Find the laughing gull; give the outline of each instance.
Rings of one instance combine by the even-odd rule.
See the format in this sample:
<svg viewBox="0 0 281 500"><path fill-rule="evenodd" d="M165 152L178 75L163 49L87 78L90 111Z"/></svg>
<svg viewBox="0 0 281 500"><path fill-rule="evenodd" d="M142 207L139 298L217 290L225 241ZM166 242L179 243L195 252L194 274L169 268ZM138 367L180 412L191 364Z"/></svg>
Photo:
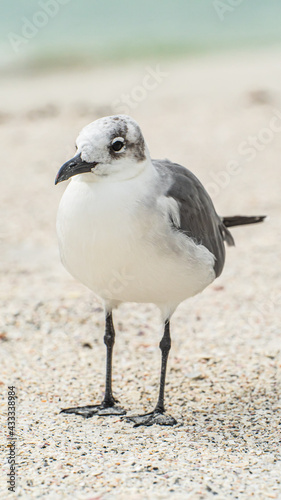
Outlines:
<svg viewBox="0 0 281 500"><path fill-rule="evenodd" d="M64 413L81 415L86 418L96 415L123 415L127 412L117 404L112 392L112 358L115 335L112 310L124 302L153 303L157 305L162 315L164 333L160 344L162 358L159 395L155 409L148 414L125 417L137 425L175 425L177 420L164 412L164 391L167 361L171 345L170 328L170 318L179 304L186 299L199 293L221 274L225 258L225 242L229 245L235 245L228 227L242 224L260 222L265 217L222 217L218 216L210 197L196 176L185 168L168 160L152 160L138 124L126 114L101 118L91 123L82 130L77 139L77 154L60 168L54 184L72 178L63 195L59 206L57 220L57 231L62 262L70 273L103 300L105 308L105 329L104 342L107 349L105 395L101 404L64 409Z"/></svg>

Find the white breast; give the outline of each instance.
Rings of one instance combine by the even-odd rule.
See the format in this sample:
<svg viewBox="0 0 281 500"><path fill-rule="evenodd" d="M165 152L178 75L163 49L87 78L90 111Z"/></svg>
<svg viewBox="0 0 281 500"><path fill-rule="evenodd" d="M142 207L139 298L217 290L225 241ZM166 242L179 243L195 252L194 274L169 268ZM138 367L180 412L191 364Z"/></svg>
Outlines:
<svg viewBox="0 0 281 500"><path fill-rule="evenodd" d="M78 176L72 179L63 196L59 208L57 220L57 229L62 262L71 274L105 300L115 302L152 302L158 305L170 304L172 309L185 299L203 290L215 277L213 269L214 257L204 246L195 244L192 240L181 234L174 231L170 226L165 210L169 209L169 200L166 205L162 197L151 204L151 199L148 195L156 181L154 172L145 172L136 178L121 182L84 182L85 176ZM175 205L170 203L175 218Z"/></svg>

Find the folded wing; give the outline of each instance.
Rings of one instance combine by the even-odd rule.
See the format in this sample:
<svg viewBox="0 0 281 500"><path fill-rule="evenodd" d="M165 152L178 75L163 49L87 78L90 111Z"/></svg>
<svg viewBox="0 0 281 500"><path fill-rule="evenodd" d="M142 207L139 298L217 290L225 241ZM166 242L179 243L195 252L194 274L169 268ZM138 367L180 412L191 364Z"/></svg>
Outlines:
<svg viewBox="0 0 281 500"><path fill-rule="evenodd" d="M161 177L170 178L170 182L164 183L168 186L164 196L174 198L178 204L180 212L180 224L176 227L171 220L176 231L180 231L192 239L198 244L202 244L216 257L214 269L217 277L221 274L224 265L225 257L225 251L224 242L230 245L234 245L234 240L230 232L216 212L212 201L204 187L192 172L185 168L168 160L153 160L154 165Z"/></svg>

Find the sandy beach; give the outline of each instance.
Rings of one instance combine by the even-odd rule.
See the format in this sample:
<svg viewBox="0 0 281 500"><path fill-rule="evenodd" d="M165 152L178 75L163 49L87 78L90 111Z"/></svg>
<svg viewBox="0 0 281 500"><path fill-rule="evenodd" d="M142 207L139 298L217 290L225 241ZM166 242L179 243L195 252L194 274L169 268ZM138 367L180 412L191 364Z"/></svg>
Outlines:
<svg viewBox="0 0 281 500"><path fill-rule="evenodd" d="M281 303L280 242L281 130L280 49L255 52L241 52L174 60L147 61L59 71L3 76L1 86L0 124L4 156L1 163L1 332L1 412L4 417L3 436L6 441L7 387L16 386L17 480L16 493L9 493L9 498L33 499L126 500L237 498L241 500L281 499L280 446L280 345ZM172 341L166 391L166 409L179 421L176 427L135 428L118 417L85 419L59 414L60 408L100 402L104 389L105 351L103 340L104 318L102 305L94 295L68 275L60 262L55 231L56 210L66 183L54 187L54 178L61 164L73 156L76 136L83 126L99 117L124 112L138 120L153 158L166 157L191 169L208 189L220 215L269 215L266 223L233 229L236 247L227 249L227 259L223 275L200 295L180 305L172 320ZM160 359L160 313L152 304L124 304L115 313L116 337L113 383L114 393L130 414L152 409L157 396ZM7 451L5 447L1 498L7 498Z"/></svg>

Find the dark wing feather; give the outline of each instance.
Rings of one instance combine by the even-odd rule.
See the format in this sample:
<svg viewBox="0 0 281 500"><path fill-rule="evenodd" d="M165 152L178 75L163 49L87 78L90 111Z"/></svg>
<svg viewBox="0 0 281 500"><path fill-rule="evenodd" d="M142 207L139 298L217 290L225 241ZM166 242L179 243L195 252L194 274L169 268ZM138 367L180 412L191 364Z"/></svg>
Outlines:
<svg viewBox="0 0 281 500"><path fill-rule="evenodd" d="M224 240L230 245L234 245L234 241L232 235L224 225L222 220L217 214L211 199L204 187L192 172L185 168L168 160L153 160L153 164L162 177L171 177L171 182L165 194L166 196L174 198L178 202L180 209L180 228L175 228L193 239L198 244L202 244L216 257L214 269L217 277L221 274L224 265L225 257L225 253Z"/></svg>

